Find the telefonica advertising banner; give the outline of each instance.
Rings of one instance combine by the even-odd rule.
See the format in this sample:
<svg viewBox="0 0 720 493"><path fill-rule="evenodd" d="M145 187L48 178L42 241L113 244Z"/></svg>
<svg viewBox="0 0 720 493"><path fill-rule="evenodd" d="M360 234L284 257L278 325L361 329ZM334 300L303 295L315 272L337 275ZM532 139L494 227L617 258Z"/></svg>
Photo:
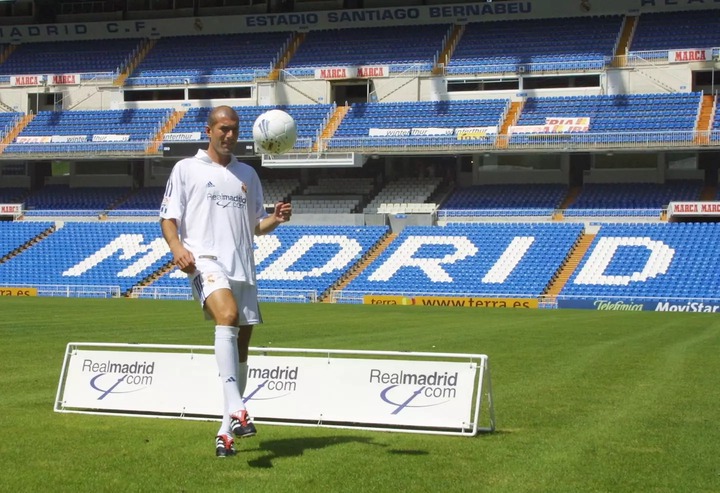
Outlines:
<svg viewBox="0 0 720 493"><path fill-rule="evenodd" d="M720 310L720 301L687 299L689 300L641 300L606 298L584 298L580 299L558 299L558 308L588 309L602 311L642 311L673 312L718 313Z"/></svg>
<svg viewBox="0 0 720 493"><path fill-rule="evenodd" d="M270 13L205 17L91 22L0 26L0 43L64 40L86 40L116 38L154 38L174 36L279 31L299 31L380 26L414 25L440 23L445 24L535 18L548 18L688 10L717 9L720 5L716 0L512 0L493 2L475 2L460 4L409 6L282 13Z"/></svg>

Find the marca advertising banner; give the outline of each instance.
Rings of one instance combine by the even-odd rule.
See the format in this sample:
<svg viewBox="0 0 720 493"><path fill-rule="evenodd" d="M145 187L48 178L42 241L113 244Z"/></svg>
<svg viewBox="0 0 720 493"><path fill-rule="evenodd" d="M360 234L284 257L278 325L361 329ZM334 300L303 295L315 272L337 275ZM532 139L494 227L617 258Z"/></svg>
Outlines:
<svg viewBox="0 0 720 493"><path fill-rule="evenodd" d="M720 302L714 302L706 300L633 300L590 298L583 299L558 299L558 308L586 309L602 311L645 311L668 312L711 313L718 313L720 310Z"/></svg>
<svg viewBox="0 0 720 493"><path fill-rule="evenodd" d="M388 77L390 68L388 65L372 65L368 66L340 66L326 67L315 69L315 78L328 80L343 79L353 79L382 78Z"/></svg>
<svg viewBox="0 0 720 493"><path fill-rule="evenodd" d="M15 216L23 213L23 204L0 204L0 216Z"/></svg>
<svg viewBox="0 0 720 493"><path fill-rule="evenodd" d="M264 419L314 422L358 423L436 428L466 429L471 428L474 391L479 369L477 362L425 361L306 356L251 355L245 398L249 412L258 422ZM213 354L75 349L67 362L62 395L59 388L56 410L75 409L220 417L222 408L222 391Z"/></svg>
<svg viewBox="0 0 720 493"><path fill-rule="evenodd" d="M668 51L668 59L669 63L682 63L701 62L712 61L712 48L703 48L701 49L693 49L671 50Z"/></svg>

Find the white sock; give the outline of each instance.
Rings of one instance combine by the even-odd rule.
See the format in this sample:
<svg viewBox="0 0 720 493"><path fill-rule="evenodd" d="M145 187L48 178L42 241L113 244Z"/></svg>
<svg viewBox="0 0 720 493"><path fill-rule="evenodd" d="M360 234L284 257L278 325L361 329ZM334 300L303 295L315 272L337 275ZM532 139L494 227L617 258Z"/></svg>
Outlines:
<svg viewBox="0 0 720 493"><path fill-rule="evenodd" d="M239 389L238 385L239 365L239 359L237 345L237 340L239 328L231 326L216 325L215 330L215 355L223 390L225 405L225 412L230 413L245 409Z"/></svg>
<svg viewBox="0 0 720 493"><path fill-rule="evenodd" d="M245 397L245 392L247 383L248 371L248 362L240 362L239 366L238 385L240 393L243 398Z"/></svg>
<svg viewBox="0 0 720 493"><path fill-rule="evenodd" d="M221 435L225 434L232 437L231 421L230 416L230 412L226 409L228 409L227 399L223 393L223 411L221 423L218 431L217 435Z"/></svg>

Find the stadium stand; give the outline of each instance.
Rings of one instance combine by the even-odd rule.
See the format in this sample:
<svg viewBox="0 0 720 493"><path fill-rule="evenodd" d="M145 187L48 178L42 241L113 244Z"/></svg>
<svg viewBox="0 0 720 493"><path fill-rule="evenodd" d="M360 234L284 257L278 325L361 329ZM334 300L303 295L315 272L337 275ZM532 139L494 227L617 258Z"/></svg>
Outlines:
<svg viewBox="0 0 720 493"><path fill-rule="evenodd" d="M252 141L252 124L261 113L275 108L282 109L289 113L296 121L298 138L295 146L295 150L310 150L312 144L317 138L333 109L333 104L309 104L307 105L275 106L246 106L234 107L241 120L239 141ZM172 131L171 134L178 134L196 132L200 132L200 141L208 141L204 130L211 107L193 107L188 110Z"/></svg>
<svg viewBox="0 0 720 493"><path fill-rule="evenodd" d="M481 101L466 100L381 103L354 103L329 142L328 147L335 150L361 145L367 148L385 148L392 147L401 149L416 148L438 149L459 147L467 144L492 145L502 118L509 105L509 101L502 99L486 99ZM489 128L495 129L484 132L478 132L461 138L457 136L458 129L477 128Z"/></svg>
<svg viewBox="0 0 720 493"><path fill-rule="evenodd" d="M630 53L648 60L667 57L667 50L689 48L710 48L720 46L720 32L716 29L720 19L720 10L703 10L699 11L665 12L659 13L643 13L640 17L631 44Z"/></svg>
<svg viewBox="0 0 720 493"><path fill-rule="evenodd" d="M108 296L108 287L119 287L121 292L125 292L144 278L171 260L170 252L161 236L156 222L74 222L69 222L47 237L17 256L0 265L0 277L5 283L38 286L84 286L97 287L88 291L88 296ZM13 227L24 228L22 223L12 223Z"/></svg>
<svg viewBox="0 0 720 493"><path fill-rule="evenodd" d="M399 73L413 68L419 71L429 72L433 65L433 58L441 47L443 38L448 32L449 26L444 24L433 24L421 26L401 26L321 30L309 32L287 65L286 71L291 75L297 77L314 76L316 68L331 66L389 65L390 73Z"/></svg>
<svg viewBox="0 0 720 493"><path fill-rule="evenodd" d="M137 49L141 39L97 39L91 42L85 41L43 42L21 44L13 51L5 62L0 64L0 82L8 82L11 75L34 74L81 74L81 80L103 79L112 78L117 75L132 52Z"/></svg>
<svg viewBox="0 0 720 493"><path fill-rule="evenodd" d="M361 227L339 226L298 226L288 225L277 229L272 234L256 238L255 258L257 263L259 289L268 292L303 293L311 292L320 295L331 287L348 269L365 256L376 243L389 232L387 226L367 226ZM180 272L176 270L161 277L151 285L149 291L178 288L189 289L186 277ZM288 300L292 301L292 295L288 295Z"/></svg>
<svg viewBox="0 0 720 493"><path fill-rule="evenodd" d="M8 222L0 222L0 259L19 249L21 247L48 230L53 227L53 223L47 222L30 222L26 223Z"/></svg>
<svg viewBox="0 0 720 493"><path fill-rule="evenodd" d="M429 226L407 226L372 265L348 284L346 291L364 293L406 295L496 296L540 296L583 230L583 226L577 224L505 223L471 224L456 223L445 227Z"/></svg>
<svg viewBox="0 0 720 493"><path fill-rule="evenodd" d="M478 185L456 188L441 206L442 211L447 217L460 216L494 216L498 215L519 216L549 215L560 205L568 190L567 186L562 184L525 184L519 185L501 184L499 185Z"/></svg>
<svg viewBox="0 0 720 493"><path fill-rule="evenodd" d="M120 187L112 187L100 188L96 187L72 188L66 185L47 185L39 190L28 195L25 201L26 215L30 216L59 215L87 215L96 216L107 209L114 203L120 200L131 192L130 188Z"/></svg>
<svg viewBox="0 0 720 493"><path fill-rule="evenodd" d="M600 216L617 215L650 216L659 217L660 213L672 201L698 201L704 185L701 181L683 180L681 181L669 181L663 184L649 183L586 183L577 198L564 212L565 217L580 216Z"/></svg>
<svg viewBox="0 0 720 493"><path fill-rule="evenodd" d="M372 200L364 209L364 213L429 213L435 210L438 204L427 202L437 189L442 180L434 177L418 178L412 178L401 178L388 183Z"/></svg>
<svg viewBox="0 0 720 493"><path fill-rule="evenodd" d="M566 131L559 133L551 131L549 137L561 143L584 142L603 144L626 144L641 145L657 141L667 145L677 142L692 142L701 101L701 93L688 93L660 94L634 94L583 96L528 97L517 123L512 129L510 144L519 146L537 143L539 136L524 134L523 126L547 125L548 119L560 120L573 117L589 119L589 127L585 130Z"/></svg>
<svg viewBox="0 0 720 493"><path fill-rule="evenodd" d="M368 159L362 176L306 166L291 178L263 179L266 207L290 198L300 220L256 241L259 281L262 291L325 294L351 273L361 272L342 290L352 293L541 297L588 227L600 232L560 296L717 297L716 266L689 257L691 250L706 258L719 230L714 224L665 224L660 216L669 202L707 200L716 166L697 157L671 156L675 148L718 143L720 131L708 141L698 139L700 108L709 89L687 84L693 70L709 70L708 65L680 70L683 87L662 77L663 66L643 77L626 70L627 88L607 75L624 47L620 42L631 15L590 15L568 18L449 23L331 29L157 37L86 42L24 43L1 50L0 77L5 113L0 113L0 127L5 138L25 113L9 110L26 105L34 88L19 88L29 93L6 100L11 74L81 74L81 81L115 76L138 63L125 83L128 88L148 89L154 99L129 103L142 109L99 109L123 107L122 90L97 103L97 89L83 89L73 102L83 110L41 111L2 152L0 203L26 203L25 220L10 224L48 227L45 214L66 225L21 253L0 263L2 282L83 286L116 286L123 293L150 281L148 292L187 292L187 279L177 271L167 273L169 257L155 220L164 188L159 185L171 163L155 154L149 159L148 143L162 132L175 134L166 140L207 140L204 130L212 99L228 99L222 91L235 82L252 91L252 98L229 98L242 119L240 140L251 141L251 122L266 109L285 108L298 122L298 152L321 149L320 135L331 152L354 151ZM640 13L635 31L627 30L630 54L663 62L669 49L717 49L720 39L716 26L720 9L688 12ZM139 189L111 187L106 175L103 187L72 185L45 185L33 162L62 156L69 160L116 152L132 171L132 182L149 184ZM613 161L604 146L632 152L666 152L649 178L663 178L665 183L611 182L594 172L610 169L618 176L634 166L627 154ZM563 184L482 185L477 164L481 156L486 173L513 171L531 179L535 171L563 172ZM378 215L359 226L317 226L333 219L314 215ZM38 233L30 226L28 230L0 229L10 252ZM414 156L429 160L440 155L447 159L431 175L445 178L422 178ZM558 153L603 148L574 174L576 163ZM554 121L586 119L587 128L538 130ZM353 84L367 92L338 108L335 103L297 104L309 100L341 102ZM388 66L381 80L352 73L353 67ZM419 222L435 220L442 212L447 226L392 223L406 213ZM186 90L182 102L160 93L197 84L198 100ZM579 71L600 74L598 85L578 83ZM347 80L320 72L329 67L352 69ZM720 130L720 114L706 103L711 129ZM548 77L548 87L527 88L547 71L564 80ZM381 242L388 247L372 262L367 255ZM246 157L262 175L266 170L259 156ZM174 128L162 127L172 115L182 116ZM625 280L638 271L657 273L646 278ZM444 86L448 76L458 82L457 93ZM335 131L329 121L348 110ZM449 181L458 187L440 203ZM90 288L89 295L107 296L108 290ZM685 281L698 273L702 287ZM256 105L275 98L288 104ZM519 110L517 121L510 117L512 104ZM671 168L671 159L683 159L682 166ZM705 181L675 177L705 175ZM580 193L569 201L570 188ZM509 76L519 87L506 85Z"/></svg>
<svg viewBox="0 0 720 493"><path fill-rule="evenodd" d="M164 123L174 111L169 108L156 109L90 110L40 111L5 150L3 154L84 153L143 153Z"/></svg>
<svg viewBox="0 0 720 493"><path fill-rule="evenodd" d="M713 252L720 239L720 223L699 222L695 223L621 224L606 224L601 227L592 244L590 254L585 257L562 291L562 296L589 297L622 297L627 300L646 298L716 298L720 288L720 267Z"/></svg>
<svg viewBox="0 0 720 493"><path fill-rule="evenodd" d="M164 192L164 187L147 187L132 191L128 196L126 191L124 200L121 196L120 202L113 206L106 203L106 212L107 216L157 216Z"/></svg>
<svg viewBox="0 0 720 493"><path fill-rule="evenodd" d="M622 22L622 16L595 16L597 17L575 19L570 24L564 19L551 19L468 23L459 39L453 55L446 65L446 73L450 75L488 73L599 70L605 67L613 53L614 44Z"/></svg>
<svg viewBox="0 0 720 493"><path fill-rule="evenodd" d="M159 39L146 56L137 66L126 82L126 86L155 86L244 82L252 81L257 77L264 77L268 75L275 61L289 40L292 33L286 32L274 33L249 33L221 35L174 36ZM225 49L218 50L219 45Z"/></svg>

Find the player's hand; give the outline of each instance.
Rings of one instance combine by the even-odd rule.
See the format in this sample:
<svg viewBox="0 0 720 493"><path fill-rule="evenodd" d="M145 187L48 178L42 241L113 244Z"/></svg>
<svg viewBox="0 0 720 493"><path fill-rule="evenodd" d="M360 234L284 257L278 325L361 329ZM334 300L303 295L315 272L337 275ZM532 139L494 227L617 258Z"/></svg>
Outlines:
<svg viewBox="0 0 720 493"><path fill-rule="evenodd" d="M179 247L176 251L173 251L173 261L176 266L182 271L188 274L190 274L194 272L196 268L194 255L188 250L183 247Z"/></svg>
<svg viewBox="0 0 720 493"><path fill-rule="evenodd" d="M279 202L275 204L274 212L274 216L279 223L289 222L292 214L292 204L288 202Z"/></svg>

